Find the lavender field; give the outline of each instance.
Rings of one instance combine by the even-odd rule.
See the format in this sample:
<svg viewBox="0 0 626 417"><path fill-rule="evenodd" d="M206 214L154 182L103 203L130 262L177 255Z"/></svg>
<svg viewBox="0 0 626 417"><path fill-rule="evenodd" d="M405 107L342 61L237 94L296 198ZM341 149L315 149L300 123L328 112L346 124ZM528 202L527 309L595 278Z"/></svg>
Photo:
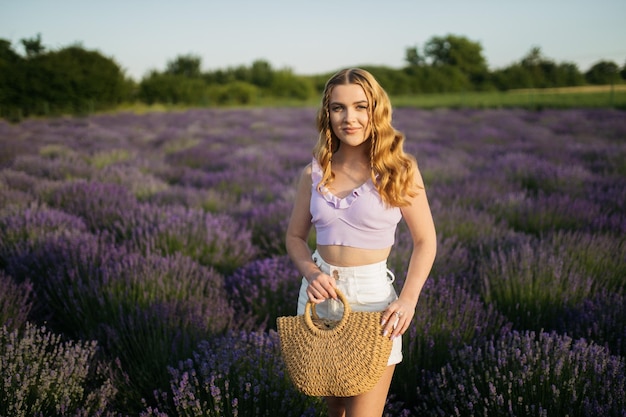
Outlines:
<svg viewBox="0 0 626 417"><path fill-rule="evenodd" d="M314 109L206 109L166 113L94 115L89 117L29 120L17 125L0 123L0 416L323 416L323 401L302 396L291 387L280 358L275 317L295 314L300 277L286 256L283 238L299 171L309 162L315 138ZM404 360L397 368L386 409L386 416L626 416L626 113L614 110L421 110L400 108L394 112L394 125L407 134L406 149L416 156L426 183L438 234L438 256L421 297L413 325L404 338ZM401 283L411 248L409 233L401 222L389 264Z"/></svg>

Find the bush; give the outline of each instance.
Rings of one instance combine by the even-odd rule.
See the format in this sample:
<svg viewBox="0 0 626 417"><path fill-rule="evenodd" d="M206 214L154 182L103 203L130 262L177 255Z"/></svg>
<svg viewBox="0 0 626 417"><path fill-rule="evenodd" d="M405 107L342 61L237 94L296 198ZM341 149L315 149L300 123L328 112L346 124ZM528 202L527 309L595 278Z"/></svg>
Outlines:
<svg viewBox="0 0 626 417"><path fill-rule="evenodd" d="M170 369L171 379L169 392L160 392L155 395L161 410L188 416L205 416L224 417L247 416L269 417L280 416L289 417L322 416L324 407L320 398L308 397L296 391L288 378L280 353L278 336L276 332L264 333L244 333L230 333L222 338L200 343L192 358L179 363L178 367ZM149 408L140 415L144 417L165 415L157 408Z"/></svg>
<svg viewBox="0 0 626 417"><path fill-rule="evenodd" d="M593 293L593 281L591 277L571 262L561 248L551 246L549 242L527 242L513 248L504 248L491 252L486 261L479 266L480 274L483 280L482 296L486 303L492 304L511 321L516 328L528 330L554 329L560 316L566 311L575 306Z"/></svg>
<svg viewBox="0 0 626 417"><path fill-rule="evenodd" d="M551 333L511 332L501 339L490 341L483 346L467 346L454 354L453 360L417 389L417 415L430 416L581 416L623 416L626 411L626 370L623 358L611 355L603 348L594 344Z"/></svg>
<svg viewBox="0 0 626 417"><path fill-rule="evenodd" d="M454 351L470 344L482 344L491 336L505 331L508 327L504 318L491 306L483 304L476 296L460 287L454 280L442 277L435 277L426 282L417 306L414 321L403 337L403 362L397 366L392 388L394 393L407 404L415 404L414 390L420 375L424 370L436 371L448 363Z"/></svg>
<svg viewBox="0 0 626 417"><path fill-rule="evenodd" d="M155 193L148 197L147 202L160 207L167 206L181 206L190 209L203 210L209 213L224 213L229 211L235 202L233 196L226 191L218 191L211 189L200 189L189 186L171 186L163 190Z"/></svg>
<svg viewBox="0 0 626 417"><path fill-rule="evenodd" d="M28 315L32 307L32 301L31 296L32 290L32 286L29 281L18 284L9 276L0 269L0 325L4 326L10 331L17 329L21 329L28 319Z"/></svg>
<svg viewBox="0 0 626 417"><path fill-rule="evenodd" d="M183 256L160 257L155 255L145 256L128 252L92 235L51 237L14 257L9 262L8 269L23 279L30 277L33 281L38 303L37 315L41 321L46 320L55 330L78 338L98 340L108 355L119 358L127 379L121 392L122 401L131 404L138 404L141 398L150 395L155 386L167 386L166 366L188 356L198 341L219 333L233 323L233 313L224 290L223 277Z"/></svg>
<svg viewBox="0 0 626 417"><path fill-rule="evenodd" d="M240 208L237 217L242 223L246 225L251 232L252 241L259 250L259 256L276 256L286 254L286 246L285 237L293 203L283 200L278 200L264 204L254 204L244 208Z"/></svg>
<svg viewBox="0 0 626 417"><path fill-rule="evenodd" d="M269 258L255 260L236 270L233 274L226 277L226 288L233 305L238 311L237 316L251 314L255 319L257 325L267 329L276 329L276 320L278 316L295 315L299 290L301 283L301 277L288 256L276 256Z"/></svg>
<svg viewBox="0 0 626 417"><path fill-rule="evenodd" d="M17 417L44 416L100 416L107 415L106 410L116 391L107 375L107 368L95 361L97 346L95 342L63 342L59 336L47 331L45 327L39 328L28 323L23 331L9 331L5 325L0 330L0 367L2 374L0 381L0 415Z"/></svg>
<svg viewBox="0 0 626 417"><path fill-rule="evenodd" d="M597 230L596 219L602 216L602 208L590 201L574 198L568 195L556 193L548 194L541 193L536 196L525 196L518 200L497 205L495 209L498 213L498 217L506 221L512 229L537 236L556 231Z"/></svg>
<svg viewBox="0 0 626 417"><path fill-rule="evenodd" d="M259 94L259 90L257 86L243 81L233 81L223 85L211 85L208 89L208 94L212 102L221 105L240 105L251 104L255 102Z"/></svg>
<svg viewBox="0 0 626 417"><path fill-rule="evenodd" d="M136 197L138 201L142 201L146 200L151 196L163 190L167 189L168 185L161 180L150 174L142 172L138 167L125 165L109 165L93 176L100 182L118 184L125 187L130 193Z"/></svg>
<svg viewBox="0 0 626 417"><path fill-rule="evenodd" d="M583 276L593 277L594 281L593 288L593 294L604 291L611 291L622 295L626 286L624 280L626 273L626 239L616 239L609 234L604 234L597 230L590 232L582 231L569 233L559 232L544 238L545 244L549 245L563 254L564 263L571 265Z"/></svg>
<svg viewBox="0 0 626 417"><path fill-rule="evenodd" d="M210 92L206 83L201 79L190 78L183 75L153 72L147 76L143 78L139 85L138 99L148 104L162 103L169 104L200 105L206 105L209 101Z"/></svg>
<svg viewBox="0 0 626 417"><path fill-rule="evenodd" d="M63 157L48 158L37 155L21 155L16 158L12 167L13 170L20 171L32 176L42 179L62 181L76 179L89 179L93 173L93 168L88 165L84 160L75 155L61 156Z"/></svg>
<svg viewBox="0 0 626 417"><path fill-rule="evenodd" d="M137 200L125 187L115 184L79 181L65 183L50 196L49 203L54 207L83 218L90 231L97 232L105 230L115 232L119 224L136 210ZM125 236L116 236L122 240Z"/></svg>
<svg viewBox="0 0 626 417"><path fill-rule="evenodd" d="M188 209L178 206L158 207L143 205L135 212L135 216L129 216L119 224L121 231L115 233L119 236L128 232L129 236L126 243L133 249L146 253L156 253L164 256L178 254L187 256L203 265L212 267L223 273L230 273L253 258L257 254L257 249L252 243L250 232L228 215L207 213L202 210Z"/></svg>
<svg viewBox="0 0 626 417"><path fill-rule="evenodd" d="M29 207L10 210L0 214L0 266L5 266L32 249L36 245L44 241L51 236L66 236L84 234L87 230L85 223L79 218L61 211L34 205Z"/></svg>
<svg viewBox="0 0 626 417"><path fill-rule="evenodd" d="M584 300L578 305L568 310L559 318L556 330L574 337L593 341L599 345L606 347L612 354L626 357L626 296L607 290L598 291L593 297Z"/></svg>

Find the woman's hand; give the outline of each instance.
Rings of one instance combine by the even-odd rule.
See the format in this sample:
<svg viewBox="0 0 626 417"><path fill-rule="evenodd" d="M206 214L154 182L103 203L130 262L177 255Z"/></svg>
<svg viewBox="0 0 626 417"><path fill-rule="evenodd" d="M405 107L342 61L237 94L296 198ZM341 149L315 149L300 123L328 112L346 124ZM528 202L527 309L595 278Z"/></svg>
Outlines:
<svg viewBox="0 0 626 417"><path fill-rule="evenodd" d="M408 328L412 320L415 313L415 304L406 302L399 298L390 304L383 312L381 326L383 326L383 335L385 336L389 335L391 340L395 339L395 338L404 334Z"/></svg>
<svg viewBox="0 0 626 417"><path fill-rule="evenodd" d="M309 283L306 292L310 301L315 304L318 304L330 298L337 300L337 295L335 291L336 283L334 278L320 271L311 278L306 278Z"/></svg>

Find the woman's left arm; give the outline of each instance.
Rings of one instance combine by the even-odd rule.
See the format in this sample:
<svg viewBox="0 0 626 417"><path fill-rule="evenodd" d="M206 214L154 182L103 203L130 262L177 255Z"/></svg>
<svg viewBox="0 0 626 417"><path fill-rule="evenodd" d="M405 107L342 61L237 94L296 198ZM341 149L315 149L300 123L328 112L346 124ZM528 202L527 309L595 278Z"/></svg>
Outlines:
<svg viewBox="0 0 626 417"><path fill-rule="evenodd" d="M422 177L418 169L416 169L415 178L415 184L420 186L418 194L410 199L410 204L401 208L402 213L411 235L413 243L413 247L405 280L398 299L389 305L383 315L384 330L392 339L406 331L414 315L418 300L423 287L430 273L436 254L437 245L435 228ZM397 312L399 316L393 316Z"/></svg>

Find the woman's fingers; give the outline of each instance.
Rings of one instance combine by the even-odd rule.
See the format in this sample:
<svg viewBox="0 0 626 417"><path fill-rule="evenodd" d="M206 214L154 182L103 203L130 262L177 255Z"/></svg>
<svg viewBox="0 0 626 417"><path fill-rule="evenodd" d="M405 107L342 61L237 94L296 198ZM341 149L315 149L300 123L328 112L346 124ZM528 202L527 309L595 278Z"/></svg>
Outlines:
<svg viewBox="0 0 626 417"><path fill-rule="evenodd" d="M389 336L392 340L405 333L409 326L414 314L414 310L411 308L407 308L399 301L392 302L383 313L381 324L383 327L383 336Z"/></svg>
<svg viewBox="0 0 626 417"><path fill-rule="evenodd" d="M335 279L324 273L318 275L315 279L310 282L307 288L307 293L311 301L315 303L319 303L325 300L330 298L337 299L337 295L335 289Z"/></svg>

